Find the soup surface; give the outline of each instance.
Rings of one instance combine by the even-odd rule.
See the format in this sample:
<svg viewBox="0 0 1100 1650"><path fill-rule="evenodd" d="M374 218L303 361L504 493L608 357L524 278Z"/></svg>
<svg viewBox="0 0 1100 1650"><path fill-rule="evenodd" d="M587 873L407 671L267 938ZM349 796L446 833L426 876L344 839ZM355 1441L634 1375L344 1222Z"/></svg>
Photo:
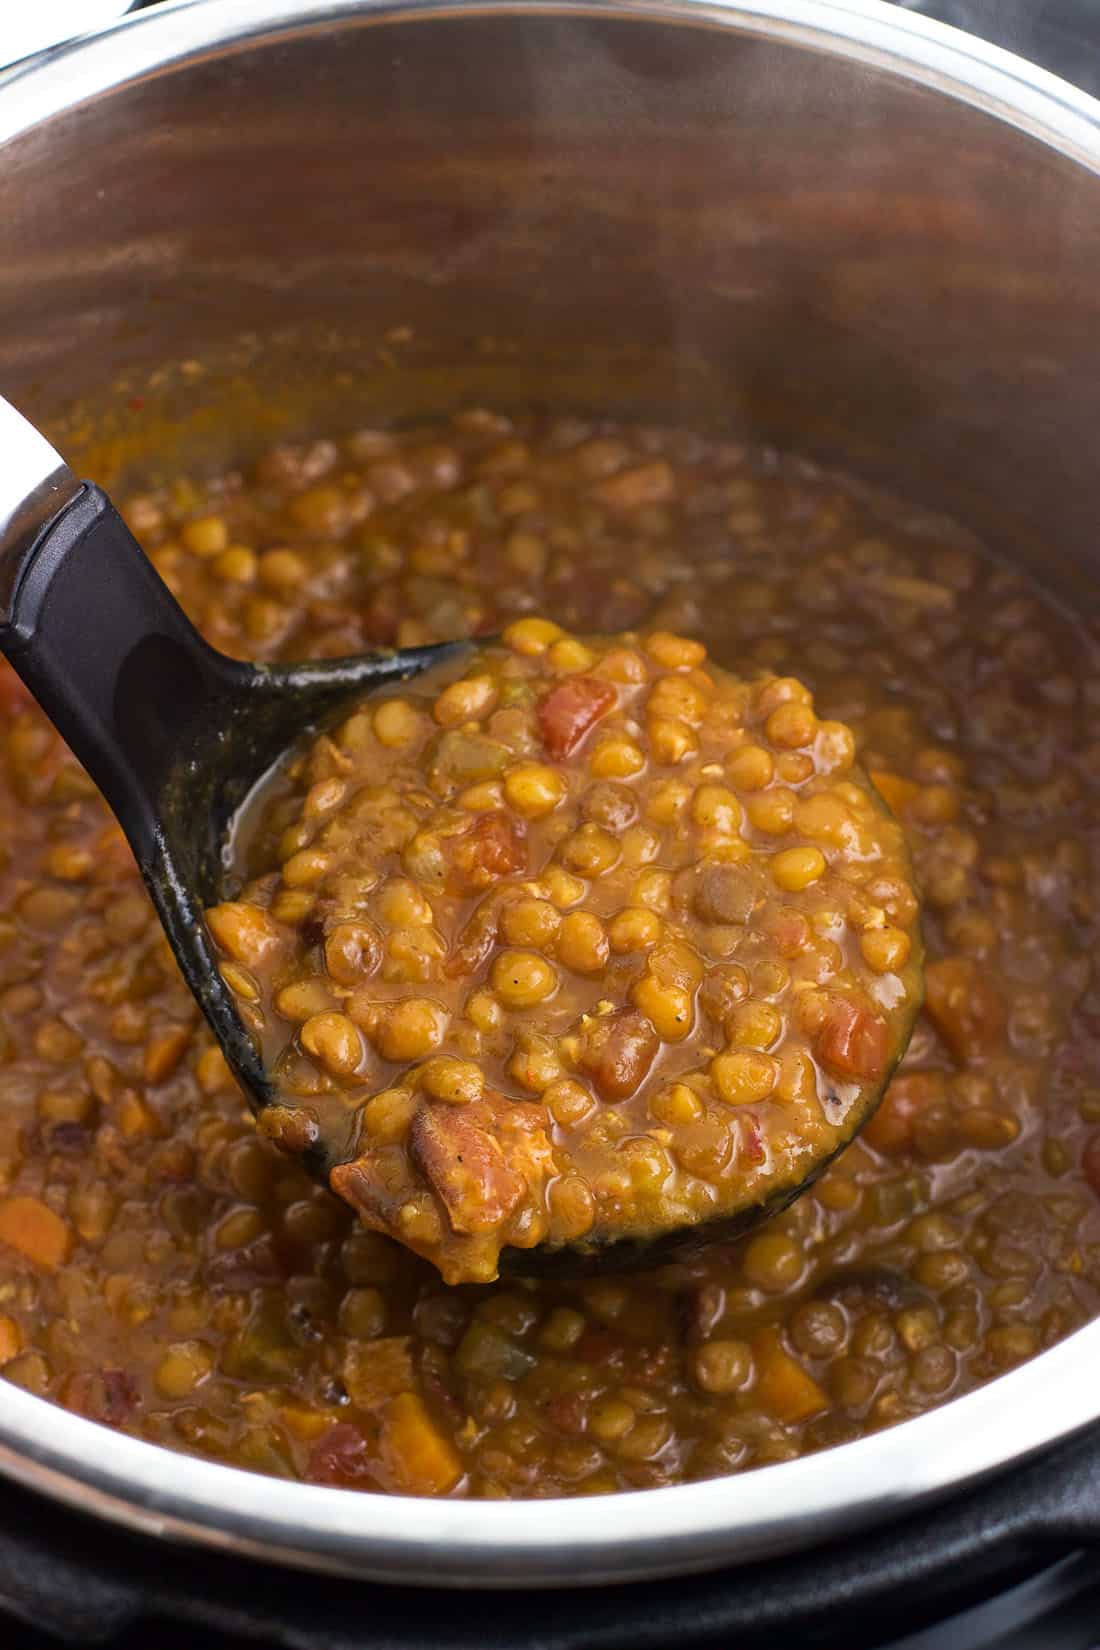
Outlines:
<svg viewBox="0 0 1100 1650"><path fill-rule="evenodd" d="M502 1250L562 1249L637 1258L637 1244L723 1218L774 1211L847 1143L878 1098L910 1035L921 995L917 910L904 834L856 763L853 730L815 715L811 694L797 679L764 673L745 681L714 665L701 642L662 631L580 639L541 617L514 620L502 636L365 701L295 755L247 806L247 886L207 913L228 982L282 1099L260 1122L269 1137L320 1140L333 1167L329 1183L365 1222L436 1263L447 1283L494 1282Z"/></svg>
<svg viewBox="0 0 1100 1650"><path fill-rule="evenodd" d="M796 676L813 688L818 714L854 728L861 758L906 831L925 908L927 1006L878 1115L813 1190L751 1238L648 1273L579 1281L444 1286L434 1268L356 1218L260 1138L182 984L119 832L84 775L12 677L4 675L0 795L0 1359L6 1379L132 1435L289 1478L368 1489L491 1497L592 1493L681 1482L775 1462L876 1431L984 1382L1056 1341L1100 1309L1100 993L1091 970L1097 935L1100 658L1085 634L953 529L885 504L798 464L689 434L467 412L446 425L273 450L254 470L130 499L126 514L154 560L214 644L244 657L323 656L493 632L534 611L579 631L653 627L699 638L726 669Z"/></svg>

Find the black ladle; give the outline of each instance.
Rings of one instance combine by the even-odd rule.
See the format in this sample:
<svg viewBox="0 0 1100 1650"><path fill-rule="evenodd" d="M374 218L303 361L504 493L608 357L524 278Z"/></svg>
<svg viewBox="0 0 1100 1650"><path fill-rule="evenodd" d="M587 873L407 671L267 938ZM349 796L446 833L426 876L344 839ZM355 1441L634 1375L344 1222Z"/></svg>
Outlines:
<svg viewBox="0 0 1100 1650"><path fill-rule="evenodd" d="M276 1091L222 977L202 912L223 897L228 830L234 815L255 783L305 734L372 689L410 676L456 651L455 643L290 666L255 665L229 658L208 645L195 629L103 490L77 478L39 432L0 398L0 648L100 790L125 832L185 980L202 1009L235 1076L257 1111L276 1100ZM321 1140L304 1154L312 1171L325 1178L332 1165Z"/></svg>
<svg viewBox="0 0 1100 1650"><path fill-rule="evenodd" d="M377 687L410 677L454 654L466 644L453 643L289 666L253 665L229 658L209 646L194 628L102 489L78 479L37 430L0 398L0 648L98 787L126 834L178 963L254 1111L282 1101L222 979L202 912L223 897L229 823L254 785L301 737ZM500 1269L518 1273L591 1271L651 1264L742 1234L791 1203L832 1161L818 1158L795 1181L775 1184L759 1204L691 1227L589 1247L503 1251ZM299 1155L322 1184L340 1157L322 1136ZM890 1074L872 1101L852 1117L846 1145L871 1114Z"/></svg>

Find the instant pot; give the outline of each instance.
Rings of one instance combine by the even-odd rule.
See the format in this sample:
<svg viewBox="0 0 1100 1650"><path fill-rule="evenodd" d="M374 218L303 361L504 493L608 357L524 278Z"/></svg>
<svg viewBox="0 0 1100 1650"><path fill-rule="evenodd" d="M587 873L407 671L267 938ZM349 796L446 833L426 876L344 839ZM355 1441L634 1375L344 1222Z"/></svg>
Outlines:
<svg viewBox="0 0 1100 1650"><path fill-rule="evenodd" d="M1100 104L1037 66L879 0L440 0L167 0L113 29L19 66L0 81L0 385L109 484L350 418L415 415L470 399L567 404L719 425L835 462L961 519L1096 623L1100 297ZM1100 1644L1100 1382L1100 1323L974 1394L871 1439L743 1477L602 1500L478 1505L353 1495L266 1479L154 1449L0 1384L0 1609L39 1632L75 1643L169 1643L166 1621L293 1646L581 1647L800 1644L945 1646ZM1100 92L1100 6L944 1L942 16L1019 48Z"/></svg>

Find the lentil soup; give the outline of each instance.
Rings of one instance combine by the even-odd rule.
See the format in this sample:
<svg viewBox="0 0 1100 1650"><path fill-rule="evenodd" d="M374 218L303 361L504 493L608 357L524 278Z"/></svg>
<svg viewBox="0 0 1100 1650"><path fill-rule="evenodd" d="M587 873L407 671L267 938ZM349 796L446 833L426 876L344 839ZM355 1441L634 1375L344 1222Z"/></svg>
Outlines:
<svg viewBox="0 0 1100 1650"><path fill-rule="evenodd" d="M908 1040L921 994L917 907L903 833L854 761L855 737L844 723L820 719L797 679L766 674L745 682L713 664L701 642L661 631L582 640L542 617L524 617L490 643L363 703L289 762L245 811L254 875L238 897L207 912L240 1013L263 1049L283 1103L264 1112L260 1128L280 1143L316 1142L337 1159L328 1182L366 1222L435 1262L448 1283L494 1281L502 1249L571 1248L575 1256L653 1261L653 1242L723 1219L727 1238L780 1207L845 1145L879 1097Z"/></svg>
<svg viewBox="0 0 1100 1650"><path fill-rule="evenodd" d="M1063 1337L1100 1310L1100 998L1089 955L1096 946L1100 661L1088 636L960 534L796 463L685 433L472 413L440 426L275 449L254 470L130 498L128 520L212 643L242 657L324 656L489 633L537 611L576 631L655 628L701 639L717 663L745 677L764 670L807 682L821 717L842 721L908 838L925 913L926 1004L904 1060L875 1118L811 1191L753 1236L642 1275L448 1287L431 1266L356 1218L259 1136L175 969L118 830L82 772L6 670L0 799L0 1362L7 1380L138 1437L291 1479L420 1494L529 1497L657 1486L757 1467L867 1434L971 1389Z"/></svg>

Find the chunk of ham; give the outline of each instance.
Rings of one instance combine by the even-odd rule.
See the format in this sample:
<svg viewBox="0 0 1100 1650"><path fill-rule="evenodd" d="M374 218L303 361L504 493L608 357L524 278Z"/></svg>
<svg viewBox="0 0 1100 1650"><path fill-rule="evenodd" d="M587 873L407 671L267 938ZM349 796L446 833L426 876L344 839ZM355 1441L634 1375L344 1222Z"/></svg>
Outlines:
<svg viewBox="0 0 1100 1650"><path fill-rule="evenodd" d="M409 1140L410 1155L444 1205L455 1232L467 1234L497 1229L521 1200L526 1186L521 1175L510 1167L493 1130L494 1119L491 1107L482 1102L460 1107L444 1103L427 1103L418 1111L412 1123Z"/></svg>

